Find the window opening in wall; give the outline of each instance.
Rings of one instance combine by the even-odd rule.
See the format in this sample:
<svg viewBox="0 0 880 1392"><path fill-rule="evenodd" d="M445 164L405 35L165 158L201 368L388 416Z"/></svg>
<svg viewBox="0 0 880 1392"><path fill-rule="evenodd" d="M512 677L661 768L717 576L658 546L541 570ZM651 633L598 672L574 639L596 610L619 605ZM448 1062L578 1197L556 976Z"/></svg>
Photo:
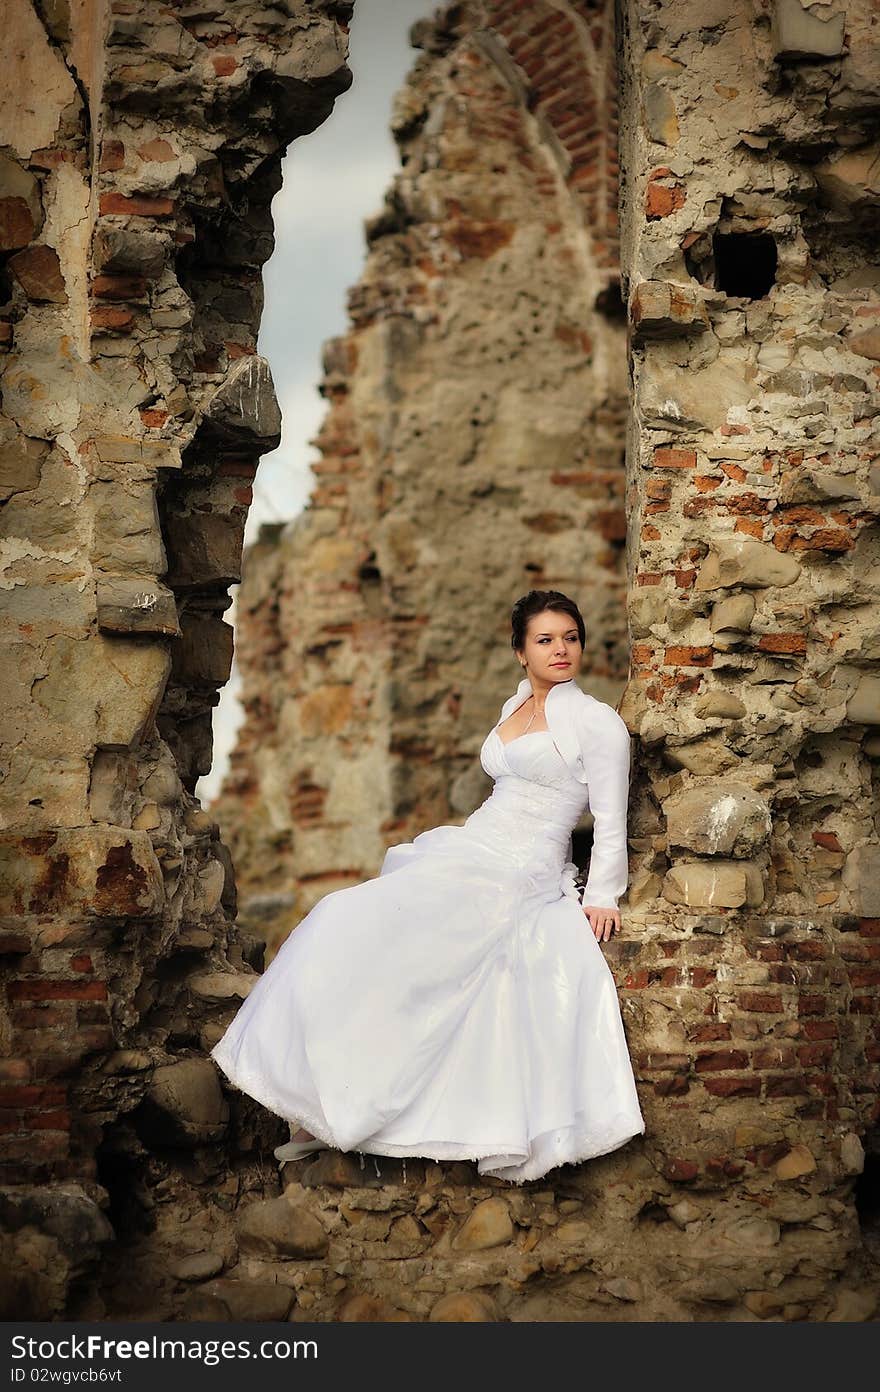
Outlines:
<svg viewBox="0 0 880 1392"><path fill-rule="evenodd" d="M715 286L730 297L758 299L766 295L775 284L778 256L775 240L771 234L763 232L714 233L712 240L715 269Z"/></svg>

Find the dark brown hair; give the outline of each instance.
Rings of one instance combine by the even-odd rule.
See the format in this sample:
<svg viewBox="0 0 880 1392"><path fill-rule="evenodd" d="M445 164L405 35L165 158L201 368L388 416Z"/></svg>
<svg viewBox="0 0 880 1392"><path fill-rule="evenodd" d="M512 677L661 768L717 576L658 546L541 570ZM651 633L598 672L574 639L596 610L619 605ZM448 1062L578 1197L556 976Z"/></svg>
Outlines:
<svg viewBox="0 0 880 1392"><path fill-rule="evenodd" d="M515 602L511 615L511 646L515 651L524 649L528 622L534 616L546 610L568 613L576 624L581 644L584 648L586 635L584 622L580 610L575 602L563 593L553 590L531 590Z"/></svg>

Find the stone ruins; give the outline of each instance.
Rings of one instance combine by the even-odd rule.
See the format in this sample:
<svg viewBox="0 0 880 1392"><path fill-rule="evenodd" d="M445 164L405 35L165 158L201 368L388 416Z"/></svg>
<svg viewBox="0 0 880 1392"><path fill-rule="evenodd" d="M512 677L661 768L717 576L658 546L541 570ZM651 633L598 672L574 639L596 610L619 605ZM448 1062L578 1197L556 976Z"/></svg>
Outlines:
<svg viewBox="0 0 880 1392"><path fill-rule="evenodd" d="M366 230L367 264L349 299L349 331L323 345L324 416L313 495L294 524L265 528L242 562L243 530L258 460L280 440L271 368L255 349L284 148L329 118L350 85L346 0L167 0L7 0L7 76L0 94L0 399L4 708L0 843L0 1194L3 1318L346 1321L862 1321L880 1318L880 727L880 268L880 47L871 0L461 0L412 26L413 65L391 113L402 167ZM581 685L619 708L633 736L629 888L622 935L604 948L616 976L648 1132L620 1151L519 1187L478 1177L474 1166L326 1154L279 1169L272 1154L288 1127L226 1083L207 1054L278 944L324 893L376 874L386 846L468 814L489 791L475 755L520 674L507 642L511 601L530 587L562 588L582 604L589 632ZM194 791L212 761L211 718L233 660L229 586L240 582L236 639L247 714L221 798L206 811ZM574 844L585 863L589 818Z"/></svg>

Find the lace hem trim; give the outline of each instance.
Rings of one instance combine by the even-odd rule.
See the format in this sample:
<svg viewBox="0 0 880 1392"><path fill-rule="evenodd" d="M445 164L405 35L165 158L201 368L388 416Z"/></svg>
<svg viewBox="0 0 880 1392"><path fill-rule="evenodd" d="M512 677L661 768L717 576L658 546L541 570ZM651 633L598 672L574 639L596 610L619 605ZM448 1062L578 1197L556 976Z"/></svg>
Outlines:
<svg viewBox="0 0 880 1392"><path fill-rule="evenodd" d="M532 1138L532 1149L525 1150L518 1144L481 1146L466 1142L428 1141L396 1144L368 1137L349 1148L352 1152L394 1158L419 1158L447 1161L459 1160L476 1162L480 1174L520 1184L539 1178L563 1164L576 1164L614 1151L645 1131L644 1119L637 1120L630 1114L622 1114L599 1132L578 1131L571 1127ZM268 1084L231 1060L221 1040L209 1053L232 1084L287 1122L292 1132L302 1126L331 1149L342 1149L324 1121L302 1106L295 1118L288 1118ZM557 1138L551 1153L538 1157L535 1144L550 1134Z"/></svg>

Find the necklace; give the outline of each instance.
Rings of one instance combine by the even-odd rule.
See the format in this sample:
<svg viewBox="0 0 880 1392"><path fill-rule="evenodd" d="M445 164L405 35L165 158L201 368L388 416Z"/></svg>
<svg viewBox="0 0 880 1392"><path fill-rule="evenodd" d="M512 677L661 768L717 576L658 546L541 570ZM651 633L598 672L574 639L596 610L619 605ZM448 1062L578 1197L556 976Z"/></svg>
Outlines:
<svg viewBox="0 0 880 1392"><path fill-rule="evenodd" d="M543 714L544 710L544 707L538 708L536 699L533 694L532 698L535 704L535 708L523 732L524 735L533 721L536 714ZM545 703L546 705L546 698Z"/></svg>

